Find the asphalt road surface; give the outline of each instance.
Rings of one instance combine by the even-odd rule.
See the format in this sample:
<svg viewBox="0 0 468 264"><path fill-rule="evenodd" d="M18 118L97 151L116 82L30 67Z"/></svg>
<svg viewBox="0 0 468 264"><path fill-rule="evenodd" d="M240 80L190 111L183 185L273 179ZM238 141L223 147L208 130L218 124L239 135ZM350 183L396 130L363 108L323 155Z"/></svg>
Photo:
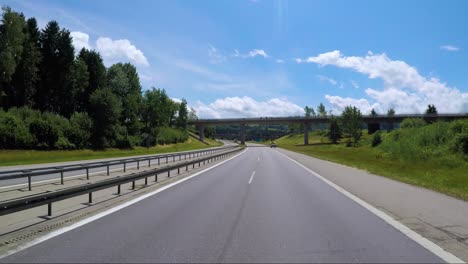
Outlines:
<svg viewBox="0 0 468 264"><path fill-rule="evenodd" d="M139 202L92 222L4 258L0 262L192 262L416 262L421 263L438 262L442 260L358 204L331 187L273 149L267 148L249 148L245 153L215 168Z"/></svg>

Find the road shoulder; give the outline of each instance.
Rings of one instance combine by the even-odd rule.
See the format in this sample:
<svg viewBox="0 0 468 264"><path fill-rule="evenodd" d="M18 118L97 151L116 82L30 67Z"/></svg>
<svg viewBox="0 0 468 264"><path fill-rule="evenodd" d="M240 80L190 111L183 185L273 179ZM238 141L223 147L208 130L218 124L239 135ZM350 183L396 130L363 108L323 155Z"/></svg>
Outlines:
<svg viewBox="0 0 468 264"><path fill-rule="evenodd" d="M468 221L466 217L468 213L468 202L429 190L396 181L343 165L315 158L302 154L282 149L277 150L312 170L370 204L386 213L409 228L465 261L468 261Z"/></svg>

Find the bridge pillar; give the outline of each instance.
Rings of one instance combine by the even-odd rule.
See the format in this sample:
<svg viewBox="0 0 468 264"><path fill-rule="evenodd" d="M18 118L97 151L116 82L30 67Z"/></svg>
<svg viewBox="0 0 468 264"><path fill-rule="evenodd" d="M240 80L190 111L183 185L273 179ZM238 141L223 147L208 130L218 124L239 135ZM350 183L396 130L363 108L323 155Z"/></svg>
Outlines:
<svg viewBox="0 0 468 264"><path fill-rule="evenodd" d="M240 127L240 140L242 145L245 145L245 124L241 124Z"/></svg>
<svg viewBox="0 0 468 264"><path fill-rule="evenodd" d="M307 123L305 123L303 124L304 128L304 145L308 145L309 143L308 133L309 131L309 124Z"/></svg>
<svg viewBox="0 0 468 264"><path fill-rule="evenodd" d="M199 128L199 140L203 142L204 142L204 125L199 125L198 130Z"/></svg>

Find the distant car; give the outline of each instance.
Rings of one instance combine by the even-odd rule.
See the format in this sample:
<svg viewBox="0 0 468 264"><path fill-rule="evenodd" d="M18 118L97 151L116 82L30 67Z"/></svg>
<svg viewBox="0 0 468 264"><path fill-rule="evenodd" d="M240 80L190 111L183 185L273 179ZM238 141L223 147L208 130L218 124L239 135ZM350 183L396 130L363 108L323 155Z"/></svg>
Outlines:
<svg viewBox="0 0 468 264"><path fill-rule="evenodd" d="M271 148L276 148L277 146L276 142L272 142L270 145Z"/></svg>

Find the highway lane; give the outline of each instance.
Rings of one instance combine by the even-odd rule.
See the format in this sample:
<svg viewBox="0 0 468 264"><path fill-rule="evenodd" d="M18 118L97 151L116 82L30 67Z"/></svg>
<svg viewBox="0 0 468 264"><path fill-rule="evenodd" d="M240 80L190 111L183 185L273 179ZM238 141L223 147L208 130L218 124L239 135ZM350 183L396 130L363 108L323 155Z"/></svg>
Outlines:
<svg viewBox="0 0 468 264"><path fill-rule="evenodd" d="M267 148L249 148L247 152L209 171L114 213L4 258L0 262L291 262L440 262L443 261L385 222L308 172L273 149Z"/></svg>

